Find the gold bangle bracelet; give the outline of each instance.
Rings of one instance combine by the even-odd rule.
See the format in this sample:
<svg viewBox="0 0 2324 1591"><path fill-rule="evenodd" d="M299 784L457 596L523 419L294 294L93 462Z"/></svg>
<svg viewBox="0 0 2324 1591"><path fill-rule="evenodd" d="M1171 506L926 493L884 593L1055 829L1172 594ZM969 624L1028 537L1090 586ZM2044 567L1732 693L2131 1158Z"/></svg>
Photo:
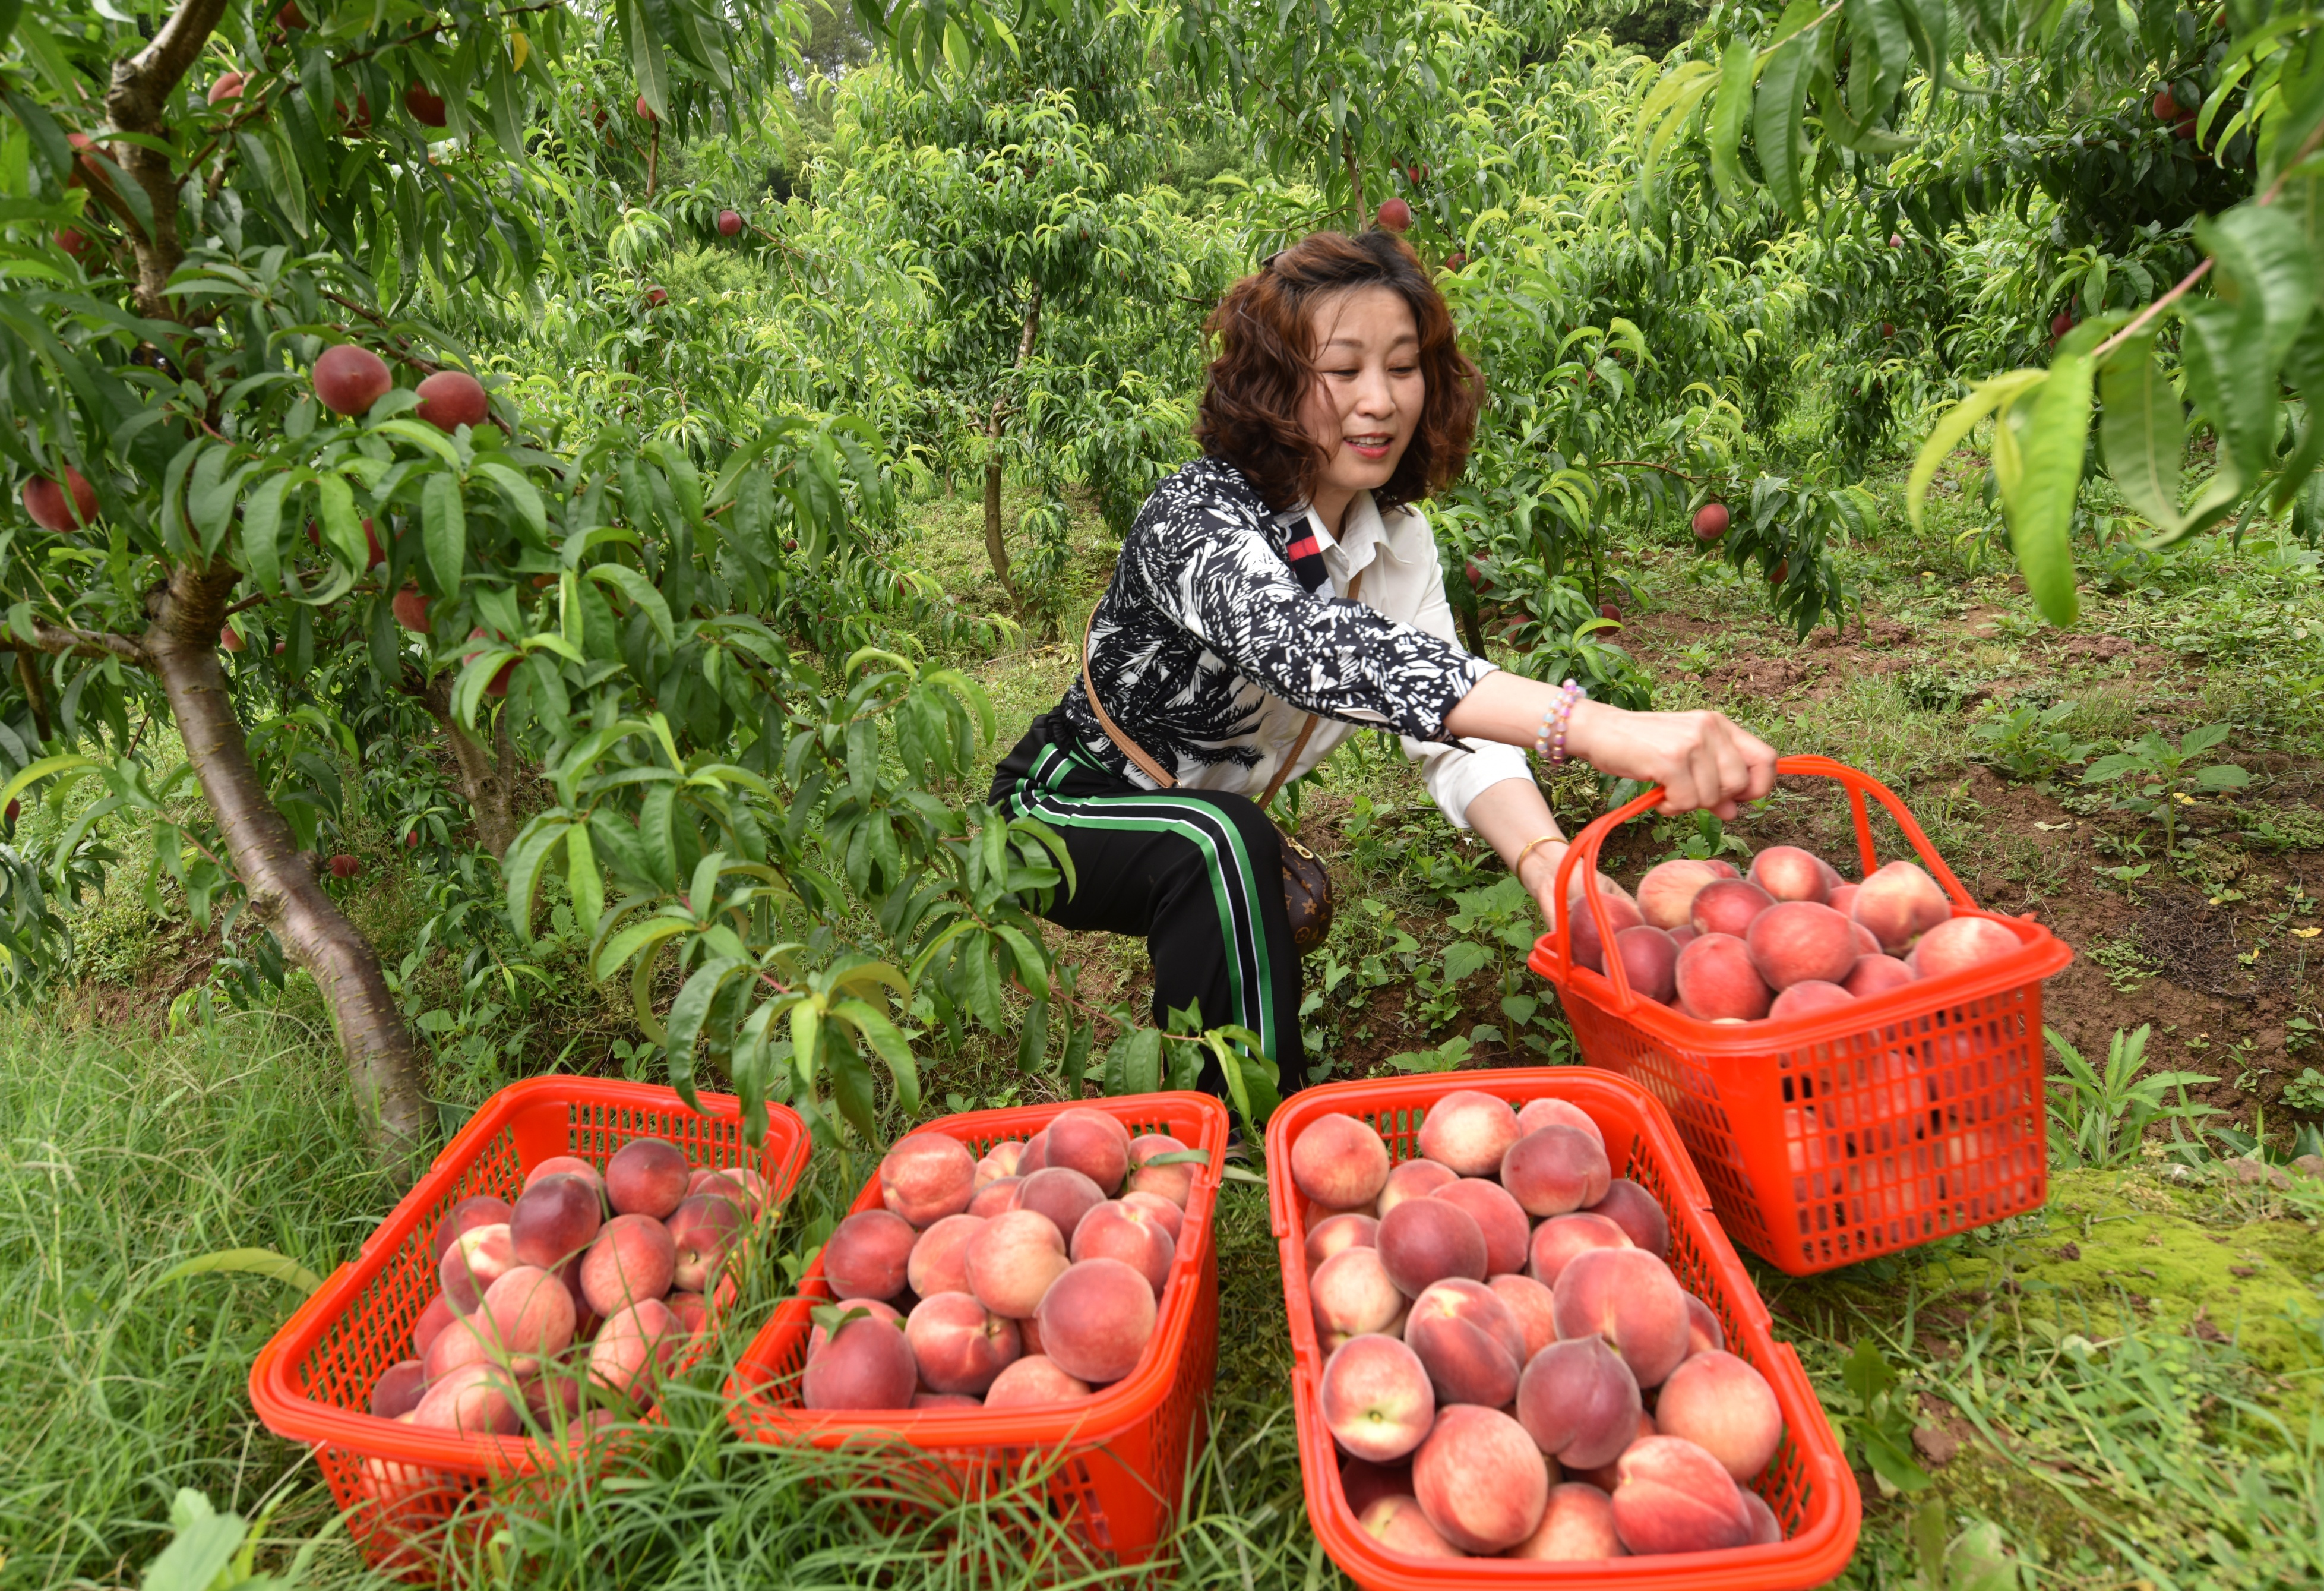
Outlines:
<svg viewBox="0 0 2324 1591"><path fill-rule="evenodd" d="M1511 865L1511 872L1514 876L1521 870L1524 861L1536 847L1545 844L1564 843L1564 837L1554 833L1538 837L1529 841L1521 848Z"/></svg>

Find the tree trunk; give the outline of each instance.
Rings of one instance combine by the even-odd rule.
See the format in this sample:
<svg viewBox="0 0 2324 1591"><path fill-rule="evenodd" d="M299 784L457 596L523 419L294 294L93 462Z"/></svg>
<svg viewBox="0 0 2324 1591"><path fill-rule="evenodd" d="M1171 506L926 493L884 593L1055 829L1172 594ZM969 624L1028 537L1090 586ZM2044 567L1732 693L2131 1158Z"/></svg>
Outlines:
<svg viewBox="0 0 2324 1591"><path fill-rule="evenodd" d="M1017 600L1001 523L1001 493L1003 472L999 449L1007 406L1005 394L995 396L989 415L986 431L989 447L984 485L984 529L988 556L997 578L1012 600ZM1023 319L1020 339L1012 370L1021 370L1030 357L1038 335L1042 301L1041 290L1037 283L1032 289Z"/></svg>
<svg viewBox="0 0 2324 1591"><path fill-rule="evenodd" d="M258 776L230 698L215 646L236 571L220 563L206 573L183 563L173 569L168 588L152 603L152 622L143 642L150 666L163 688L188 754L257 920L273 930L288 956L314 977L338 1027L354 1093L380 1163L406 1180L421 1168L430 1122L420 1061L372 948L325 893Z"/></svg>
<svg viewBox="0 0 2324 1591"><path fill-rule="evenodd" d="M495 719L491 749L453 715L450 701L454 674L447 669L417 693L420 702L445 730L459 772L458 784L469 805L476 837L496 859L503 859L524 819L518 809L518 793L524 768L514 749L504 713Z"/></svg>

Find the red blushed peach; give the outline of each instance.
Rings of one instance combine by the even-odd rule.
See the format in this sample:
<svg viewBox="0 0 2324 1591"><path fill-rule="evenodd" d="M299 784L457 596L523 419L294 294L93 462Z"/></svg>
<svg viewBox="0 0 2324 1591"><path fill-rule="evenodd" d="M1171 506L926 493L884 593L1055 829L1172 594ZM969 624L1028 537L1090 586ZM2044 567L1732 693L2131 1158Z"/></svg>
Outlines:
<svg viewBox="0 0 2324 1591"><path fill-rule="evenodd" d="M430 1298L415 1324L411 1339L415 1354L424 1356L432 1342L456 1316L446 1295L439 1290Z"/></svg>
<svg viewBox="0 0 2324 1591"><path fill-rule="evenodd" d="M1416 1450L1428 1434L1436 1417L1435 1394L1426 1369L1416 1353L1405 1343L1387 1336L1369 1335L1350 1338L1327 1357L1319 1385L1319 1411L1341 1448L1350 1456L1378 1464L1392 1463Z"/></svg>
<svg viewBox="0 0 2324 1591"><path fill-rule="evenodd" d="M592 1311L606 1319L636 1302L659 1300L669 1290L677 1262L677 1249L667 1227L658 1220L641 1215L623 1215L607 1223L582 1262L581 1279L584 1299Z"/></svg>
<svg viewBox="0 0 2324 1591"><path fill-rule="evenodd" d="M1458 1404L1442 1411L1414 1459L1415 1494L1430 1522L1454 1546L1476 1554L1498 1553L1524 1540L1536 1530L1545 1511L1550 1481L1547 1464L1518 1421L1493 1409Z"/></svg>
<svg viewBox="0 0 2324 1591"><path fill-rule="evenodd" d="M1748 1544L1757 1546L1780 1544L1785 1538L1782 1523L1764 1498L1755 1492L1745 1488L1741 1493L1742 1503L1752 1522L1753 1532Z"/></svg>
<svg viewBox="0 0 2324 1591"><path fill-rule="evenodd" d="M1553 1125L1536 1130L1510 1145L1499 1164L1500 1179L1518 1205L1533 1216L1549 1216L1583 1208L1603 1198L1610 1180L1610 1168L1602 1142L1574 1128Z"/></svg>
<svg viewBox="0 0 2324 1591"><path fill-rule="evenodd" d="M742 1209L748 1209L748 1199L739 1180L726 1170L708 1167L697 1167L690 1175L686 1197L692 1198L709 1193L725 1198Z"/></svg>
<svg viewBox="0 0 2324 1591"><path fill-rule="evenodd" d="M537 1267L517 1266L500 1277L485 1293L478 1317L480 1329L499 1349L505 1364L519 1376L535 1373L544 1360L562 1353L573 1341L577 1318L570 1295L554 1273Z"/></svg>
<svg viewBox="0 0 2324 1591"><path fill-rule="evenodd" d="M979 1191L995 1181L1016 1178L1025 1146L1020 1141L1004 1141L996 1144L977 1161L974 1185Z"/></svg>
<svg viewBox="0 0 2324 1591"><path fill-rule="evenodd" d="M1120 1380L1135 1369L1154 1333L1158 1315L1155 1291L1142 1273L1119 1260L1101 1256L1073 1263L1046 1292L1037 1312L1044 1351L1062 1370L1096 1386Z"/></svg>
<svg viewBox="0 0 2324 1591"><path fill-rule="evenodd" d="M1669 930L1689 923L1693 899L1701 890L1722 876L1706 862L1694 859L1676 859L1658 864L1640 880L1636 899L1646 925Z"/></svg>
<svg viewBox="0 0 2324 1591"><path fill-rule="evenodd" d="M1448 1167L1431 1160L1415 1160L1403 1162L1394 1168L1379 1196L1375 1214L1383 1220L1397 1206L1411 1199L1426 1197L1458 1179L1459 1174Z"/></svg>
<svg viewBox="0 0 2324 1591"><path fill-rule="evenodd" d="M1867 999L1906 985L1917 980L1913 970L1904 960L1885 954L1860 956L1841 986L1858 999Z"/></svg>
<svg viewBox="0 0 2324 1591"><path fill-rule="evenodd" d="M1852 968L1858 954L1851 922L1829 907L1814 902L1787 901L1770 908L1751 922L1745 939L1753 961L1767 986L1779 992L1802 982L1817 981L1838 984Z"/></svg>
<svg viewBox="0 0 2324 1591"><path fill-rule="evenodd" d="M1854 920L1867 929L1887 952L1900 953L1924 933L1950 919L1951 904L1944 892L1925 871L1913 862L1901 860L1884 865L1859 886L1849 910Z"/></svg>
<svg viewBox="0 0 2324 1591"><path fill-rule="evenodd" d="M1353 1337L1394 1330L1400 1323L1409 1300L1392 1281L1375 1247L1353 1246L1331 1255L1310 1275L1309 1292L1319 1338L1328 1352Z"/></svg>
<svg viewBox="0 0 2324 1591"><path fill-rule="evenodd" d="M1163 1159L1190 1153L1189 1147L1167 1133L1148 1133L1133 1138L1130 1142L1130 1170L1125 1186L1128 1192L1147 1192L1161 1197L1183 1210L1190 1196L1200 1164L1194 1161Z"/></svg>
<svg viewBox="0 0 2324 1591"><path fill-rule="evenodd" d="M1097 1205L1083 1220L1068 1246L1069 1258L1075 1263L1096 1258L1111 1258L1130 1265L1147 1281L1157 1300L1167 1284L1176 1249L1174 1238L1152 1215L1120 1200Z"/></svg>
<svg viewBox="0 0 2324 1591"><path fill-rule="evenodd" d="M470 1364L451 1371L431 1386L411 1413L411 1424L469 1436L512 1435L521 1432L522 1401L512 1376L502 1367L486 1364Z"/></svg>
<svg viewBox="0 0 2324 1591"><path fill-rule="evenodd" d="M602 1224L601 1188L594 1177L586 1179L575 1173L531 1178L514 1207L509 1221L513 1253L520 1263L552 1270L592 1244Z"/></svg>
<svg viewBox="0 0 2324 1591"><path fill-rule="evenodd" d="M1021 1340L1016 1324L989 1312L967 1292L941 1292L923 1299L909 1315L905 1333L922 1383L937 1392L982 1394L1001 1372L1021 1355Z"/></svg>
<svg viewBox="0 0 2324 1591"><path fill-rule="evenodd" d="M1426 1559L1456 1559L1468 1556L1450 1542L1431 1524L1416 1499L1397 1494L1376 1499L1359 1515L1358 1525L1385 1552L1402 1557Z"/></svg>
<svg viewBox="0 0 2324 1591"><path fill-rule="evenodd" d="M1687 1355L1689 1327L1684 1292L1664 1262L1644 1250L1636 1247L1591 1250L1570 1260L1553 1289L1555 1321L1561 1340L1600 1336L1621 1355L1642 1389L1658 1386Z"/></svg>
<svg viewBox="0 0 2324 1591"><path fill-rule="evenodd" d="M1851 921L1850 926L1858 958L1884 953L1878 941L1861 924Z"/></svg>
<svg viewBox="0 0 2324 1591"><path fill-rule="evenodd" d="M506 1225L512 1218L513 1207L508 1201L496 1196L485 1195L468 1198L456 1205L438 1225L434 1235L434 1258L439 1263L455 1241L465 1233L489 1226Z"/></svg>
<svg viewBox="0 0 2324 1591"><path fill-rule="evenodd" d="M1725 1331L1717 1317L1700 1298L1690 1292L1686 1299L1689 1324L1689 1357L1709 1352L1723 1351L1725 1345Z"/></svg>
<svg viewBox="0 0 2324 1591"><path fill-rule="evenodd" d="M1455 1278L1435 1283L1416 1299L1404 1327L1403 1338L1427 1368L1438 1398L1445 1404L1475 1404L1496 1409L1514 1400L1524 1361L1525 1337L1499 1295L1483 1283Z"/></svg>
<svg viewBox="0 0 2324 1591"><path fill-rule="evenodd" d="M1610 1180L1604 1197L1589 1207L1587 1213L1604 1216L1621 1228L1633 1244L1667 1260L1670 1243L1670 1229L1667 1216L1647 1189L1631 1179L1620 1178Z"/></svg>
<svg viewBox="0 0 2324 1591"><path fill-rule="evenodd" d="M527 1171L523 1186L527 1191L538 1181L549 1176L570 1175L582 1177L595 1185L603 1197L603 1177L597 1167L586 1160L571 1155L550 1156Z"/></svg>
<svg viewBox="0 0 2324 1591"><path fill-rule="evenodd" d="M1585 1133L1603 1147L1603 1133L1594 1120L1581 1107L1566 1100L1555 1098L1539 1098L1528 1102L1518 1113L1519 1137L1526 1136L1544 1126L1554 1125L1568 1126Z"/></svg>
<svg viewBox="0 0 2324 1591"><path fill-rule="evenodd" d="M1130 1207L1145 1211L1168 1234L1175 1246L1181 1238L1184 1226L1183 1207L1161 1195L1134 1189L1124 1193L1120 1202Z"/></svg>
<svg viewBox="0 0 2324 1591"><path fill-rule="evenodd" d="M1572 905L1571 951L1573 963L1601 972L1604 968L1604 947L1596 914L1577 900ZM1617 937L1630 929L1646 926L1637 906L1626 900L1609 895L1604 900L1609 925Z"/></svg>
<svg viewBox="0 0 2324 1591"><path fill-rule="evenodd" d="M906 1317L885 1300L860 1298L841 1298L835 1307L843 1317L859 1309L900 1331L904 1327ZM827 1339L826 1327L818 1321L810 1327L804 1359L810 1362L818 1355Z"/></svg>
<svg viewBox="0 0 2324 1591"><path fill-rule="evenodd" d="M973 1395L931 1392L915 1392L908 1408L913 1411L924 1411L980 1409L984 1406L982 1399Z"/></svg>
<svg viewBox="0 0 2324 1591"><path fill-rule="evenodd" d="M1569 1478L1583 1482L1610 1494L1618 1483L1618 1457L1603 1466L1588 1468L1577 1468L1569 1470ZM1637 1429L1631 1445L1657 1434L1653 1420L1642 1411L1637 1417Z"/></svg>
<svg viewBox="0 0 2324 1591"><path fill-rule="evenodd" d="M1767 892L1746 879L1715 881L1698 893L1692 903L1689 925L1702 937L1722 935L1740 939L1757 916L1775 903Z"/></svg>
<svg viewBox="0 0 2324 1591"><path fill-rule="evenodd" d="M1532 1231L1526 1275L1541 1286L1554 1289L1560 1275L1574 1257L1589 1250L1633 1246L1635 1241L1620 1225L1601 1215L1583 1211L1551 1217Z"/></svg>
<svg viewBox="0 0 2324 1591"><path fill-rule="evenodd" d="M1553 1295L1549 1288L1524 1274L1503 1274L1491 1277L1487 1284L1502 1300L1523 1336L1525 1349L1520 1363L1526 1363L1555 1339Z"/></svg>
<svg viewBox="0 0 2324 1591"><path fill-rule="evenodd" d="M1738 1482L1748 1482L1765 1470L1781 1441L1784 1427L1775 1395L1763 1376L1746 1362L1721 1350L1692 1355L1672 1372L1657 1395L1656 1426L1663 1434L1688 1439L1713 1456Z"/></svg>
<svg viewBox="0 0 2324 1591"><path fill-rule="evenodd" d="M1327 1210L1342 1211L1372 1207L1388 1179L1392 1168L1387 1146L1373 1127L1354 1117L1338 1113L1319 1117L1304 1130L1290 1150L1290 1171L1295 1185L1312 1203Z"/></svg>
<svg viewBox="0 0 2324 1591"><path fill-rule="evenodd" d="M1502 1100L1476 1090L1458 1090L1446 1094L1429 1107L1416 1142L1422 1157L1448 1167L1460 1176L1489 1176L1499 1167L1503 1154L1520 1136L1514 1110Z"/></svg>
<svg viewBox="0 0 2324 1591"><path fill-rule="evenodd" d="M1640 1390L1628 1365L1600 1337L1583 1337L1550 1343L1526 1365L1517 1394L1517 1418L1538 1447L1571 1470L1584 1470L1611 1462L1635 1440L1642 1403Z"/></svg>
<svg viewBox="0 0 2324 1591"><path fill-rule="evenodd" d="M561 1363L546 1368L542 1374L526 1379L522 1387L524 1412L530 1424L538 1431L553 1432L579 1420L586 1394L582 1371Z"/></svg>
<svg viewBox="0 0 2324 1591"><path fill-rule="evenodd" d="M1043 1355L1038 1320L1030 1315L1016 1321L1019 1330L1023 1355L1027 1356Z"/></svg>
<svg viewBox="0 0 2324 1591"><path fill-rule="evenodd" d="M917 1227L926 1227L944 1216L965 1211L975 1190L975 1159L962 1142L939 1133L920 1132L908 1135L897 1142L881 1161L878 1177L884 1207Z"/></svg>
<svg viewBox="0 0 2324 1591"><path fill-rule="evenodd" d="M1028 1354L1001 1371L984 1397L986 1410L1052 1406L1084 1401L1092 1395L1092 1387L1041 1354Z"/></svg>
<svg viewBox="0 0 2324 1591"><path fill-rule="evenodd" d="M1113 1198L1122 1189L1130 1169L1130 1138L1127 1131L1114 1116L1085 1106L1076 1106L1059 1114L1048 1125L1047 1165L1079 1170L1098 1187L1103 1198Z"/></svg>
<svg viewBox="0 0 2324 1591"><path fill-rule="evenodd" d="M1350 1211L1329 1216L1309 1230L1304 1248L1310 1277L1322 1263L1346 1247L1376 1248L1379 1222L1372 1216Z"/></svg>
<svg viewBox="0 0 2324 1591"><path fill-rule="evenodd" d="M908 1258L907 1279L910 1290L923 1300L945 1292L967 1292L965 1257L967 1244L985 1221L973 1215L964 1214L943 1217L920 1234Z"/></svg>
<svg viewBox="0 0 2324 1591"><path fill-rule="evenodd" d="M1627 1555L1615 1527L1611 1501L1606 1493L1587 1483L1568 1482L1551 1486L1542 1521L1532 1535L1505 1554L1508 1558L1538 1561L1578 1562L1615 1558Z"/></svg>
<svg viewBox="0 0 2324 1591"><path fill-rule="evenodd" d="M663 1301L671 1313L680 1334L690 1340L699 1336L711 1326L715 1317L712 1303L704 1294L688 1291L672 1291Z"/></svg>
<svg viewBox="0 0 2324 1591"><path fill-rule="evenodd" d="M1853 903L1861 886L1854 883L1842 883L1831 891L1825 903L1846 915L1852 915Z"/></svg>
<svg viewBox="0 0 2324 1591"><path fill-rule="evenodd" d="M1829 869L1818 857L1798 846L1778 846L1766 848L1754 857L1749 874L1750 880L1776 902L1810 902L1820 904L1827 902L1831 888Z"/></svg>
<svg viewBox="0 0 2324 1591"><path fill-rule="evenodd" d="M644 1216L659 1220L670 1213L684 1198L694 1168L681 1150L665 1140L649 1137L633 1140L608 1159L604 1176L608 1202L617 1214Z"/></svg>
<svg viewBox="0 0 2324 1591"><path fill-rule="evenodd" d="M1682 948L1674 967L1674 983L1681 1010L1704 1022L1757 1020L1765 1016L1774 997L1742 939L1721 933L1705 933Z"/></svg>
<svg viewBox="0 0 2324 1591"><path fill-rule="evenodd" d="M1381 1465L1350 1457L1341 1464L1339 1475L1344 1498L1351 1512L1360 1517L1375 1501L1389 1496L1413 1497L1409 1463Z"/></svg>
<svg viewBox="0 0 2324 1591"><path fill-rule="evenodd" d="M2015 937L1991 919L1966 915L1948 920L1926 931L1914 947L1907 963L1918 979L1926 980L1975 968L2014 953L2019 947Z"/></svg>
<svg viewBox="0 0 2324 1591"><path fill-rule="evenodd" d="M1674 946L1681 949L1699 937L1698 931L1690 923L1667 930Z"/></svg>
<svg viewBox="0 0 2324 1591"><path fill-rule="evenodd" d="M1669 1004L1675 993L1674 970L1680 946L1667 931L1650 925L1623 930L1616 937L1616 944L1627 980L1634 992L1658 1004Z"/></svg>
<svg viewBox="0 0 2324 1591"><path fill-rule="evenodd" d="M887 1321L867 1315L842 1321L819 1353L807 1364L801 1378L802 1404L810 1411L900 1410L908 1408L919 1374L908 1337Z"/></svg>
<svg viewBox="0 0 2324 1591"><path fill-rule="evenodd" d="M910 1257L919 1235L905 1219L884 1208L857 1212L842 1220L824 1246L822 1257L825 1274L835 1294L845 1297L893 1298L906 1287Z"/></svg>
<svg viewBox="0 0 2324 1591"><path fill-rule="evenodd" d="M1054 1222L1038 1211L1019 1208L990 1219L971 1239L964 1263L971 1292L993 1313L1019 1319L1034 1315L1047 1291L1069 1265L1065 1243Z"/></svg>
<svg viewBox="0 0 2324 1591"><path fill-rule="evenodd" d="M1617 1462L1618 1483L1611 1498L1616 1527L1624 1545L1634 1554L1721 1550L1747 1544L1754 1532L1754 1522L1732 1478L1710 1454L1692 1442L1670 1436L1655 1436L1633 1445Z"/></svg>
<svg viewBox="0 0 2324 1591"><path fill-rule="evenodd" d="M1018 1207L1019 1191L1022 1186L1022 1179L1013 1176L996 1179L980 1189L973 1198L966 1214L979 1219L987 1219Z"/></svg>
<svg viewBox="0 0 2324 1591"><path fill-rule="evenodd" d="M1808 979L1780 991L1771 1004L1768 1015L1770 1020L1794 1020L1805 1019L1855 1004L1857 997L1840 984Z"/></svg>
<svg viewBox="0 0 2324 1591"><path fill-rule="evenodd" d="M1026 1177L1047 1166L1047 1133L1046 1129L1025 1142L1016 1172L1020 1177Z"/></svg>
<svg viewBox="0 0 2324 1591"><path fill-rule="evenodd" d="M431 1383L440 1380L452 1370L468 1364L493 1363L497 1359L497 1347L486 1328L488 1324L480 1309L476 1314L458 1318L434 1339L422 1357L424 1378Z"/></svg>
<svg viewBox="0 0 2324 1591"><path fill-rule="evenodd" d="M394 1420L418 1407L426 1392L426 1378L423 1366L419 1360L407 1360L390 1365L374 1383L369 1397L369 1411L375 1417Z"/></svg>
<svg viewBox="0 0 2324 1591"><path fill-rule="evenodd" d="M1453 1203L1467 1211L1477 1223L1487 1244L1487 1278L1524 1270L1531 1228L1526 1213L1499 1183L1482 1178L1462 1178L1430 1197Z"/></svg>
<svg viewBox="0 0 2324 1591"><path fill-rule="evenodd" d="M742 1204L717 1193L691 1195L671 1212L666 1225L675 1248L672 1287L703 1293L711 1290L729 1254L742 1240L745 1229Z"/></svg>
<svg viewBox="0 0 2324 1591"><path fill-rule="evenodd" d="M455 1313L465 1315L475 1311L490 1285L516 1264L509 1226L505 1223L475 1227L459 1234L438 1265L438 1281Z"/></svg>
<svg viewBox="0 0 2324 1591"><path fill-rule="evenodd" d="M1453 1276L1480 1281L1486 1277L1486 1248L1483 1235L1474 1218L1458 1206L1432 1197L1401 1203L1381 1219L1377 1252L1389 1277L1406 1297L1416 1298L1434 1282Z"/></svg>
<svg viewBox="0 0 2324 1591"><path fill-rule="evenodd" d="M1052 1165L1028 1175L1018 1189L1018 1207L1047 1216L1068 1244L1086 1215L1105 1200L1103 1192L1093 1179L1074 1169Z"/></svg>

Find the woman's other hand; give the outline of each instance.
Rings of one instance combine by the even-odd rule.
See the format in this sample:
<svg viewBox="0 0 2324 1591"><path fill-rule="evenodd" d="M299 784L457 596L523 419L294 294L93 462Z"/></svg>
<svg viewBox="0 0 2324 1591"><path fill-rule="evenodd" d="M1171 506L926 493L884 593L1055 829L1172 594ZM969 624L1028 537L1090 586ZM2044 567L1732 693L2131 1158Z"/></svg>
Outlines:
<svg viewBox="0 0 2324 1591"><path fill-rule="evenodd" d="M1773 748L1717 711L1635 712L1585 699L1574 705L1566 742L1571 754L1605 773L1665 787L1665 799L1658 809L1668 815L1706 809L1723 819L1735 818L1742 803L1766 797L1773 788L1777 754Z"/></svg>

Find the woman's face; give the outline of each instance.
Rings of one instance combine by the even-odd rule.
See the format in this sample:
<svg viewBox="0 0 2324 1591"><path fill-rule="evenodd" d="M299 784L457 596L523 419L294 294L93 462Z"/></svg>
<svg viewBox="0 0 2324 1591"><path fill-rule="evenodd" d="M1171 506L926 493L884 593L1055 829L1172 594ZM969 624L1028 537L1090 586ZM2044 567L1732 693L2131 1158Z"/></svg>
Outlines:
<svg viewBox="0 0 2324 1591"><path fill-rule="evenodd" d="M1385 286L1368 286L1333 294L1314 306L1312 321L1316 378L1299 413L1303 430L1327 455L1313 504L1333 527L1355 493L1385 486L1396 471L1421 419L1425 395L1415 318L1403 298Z"/></svg>

